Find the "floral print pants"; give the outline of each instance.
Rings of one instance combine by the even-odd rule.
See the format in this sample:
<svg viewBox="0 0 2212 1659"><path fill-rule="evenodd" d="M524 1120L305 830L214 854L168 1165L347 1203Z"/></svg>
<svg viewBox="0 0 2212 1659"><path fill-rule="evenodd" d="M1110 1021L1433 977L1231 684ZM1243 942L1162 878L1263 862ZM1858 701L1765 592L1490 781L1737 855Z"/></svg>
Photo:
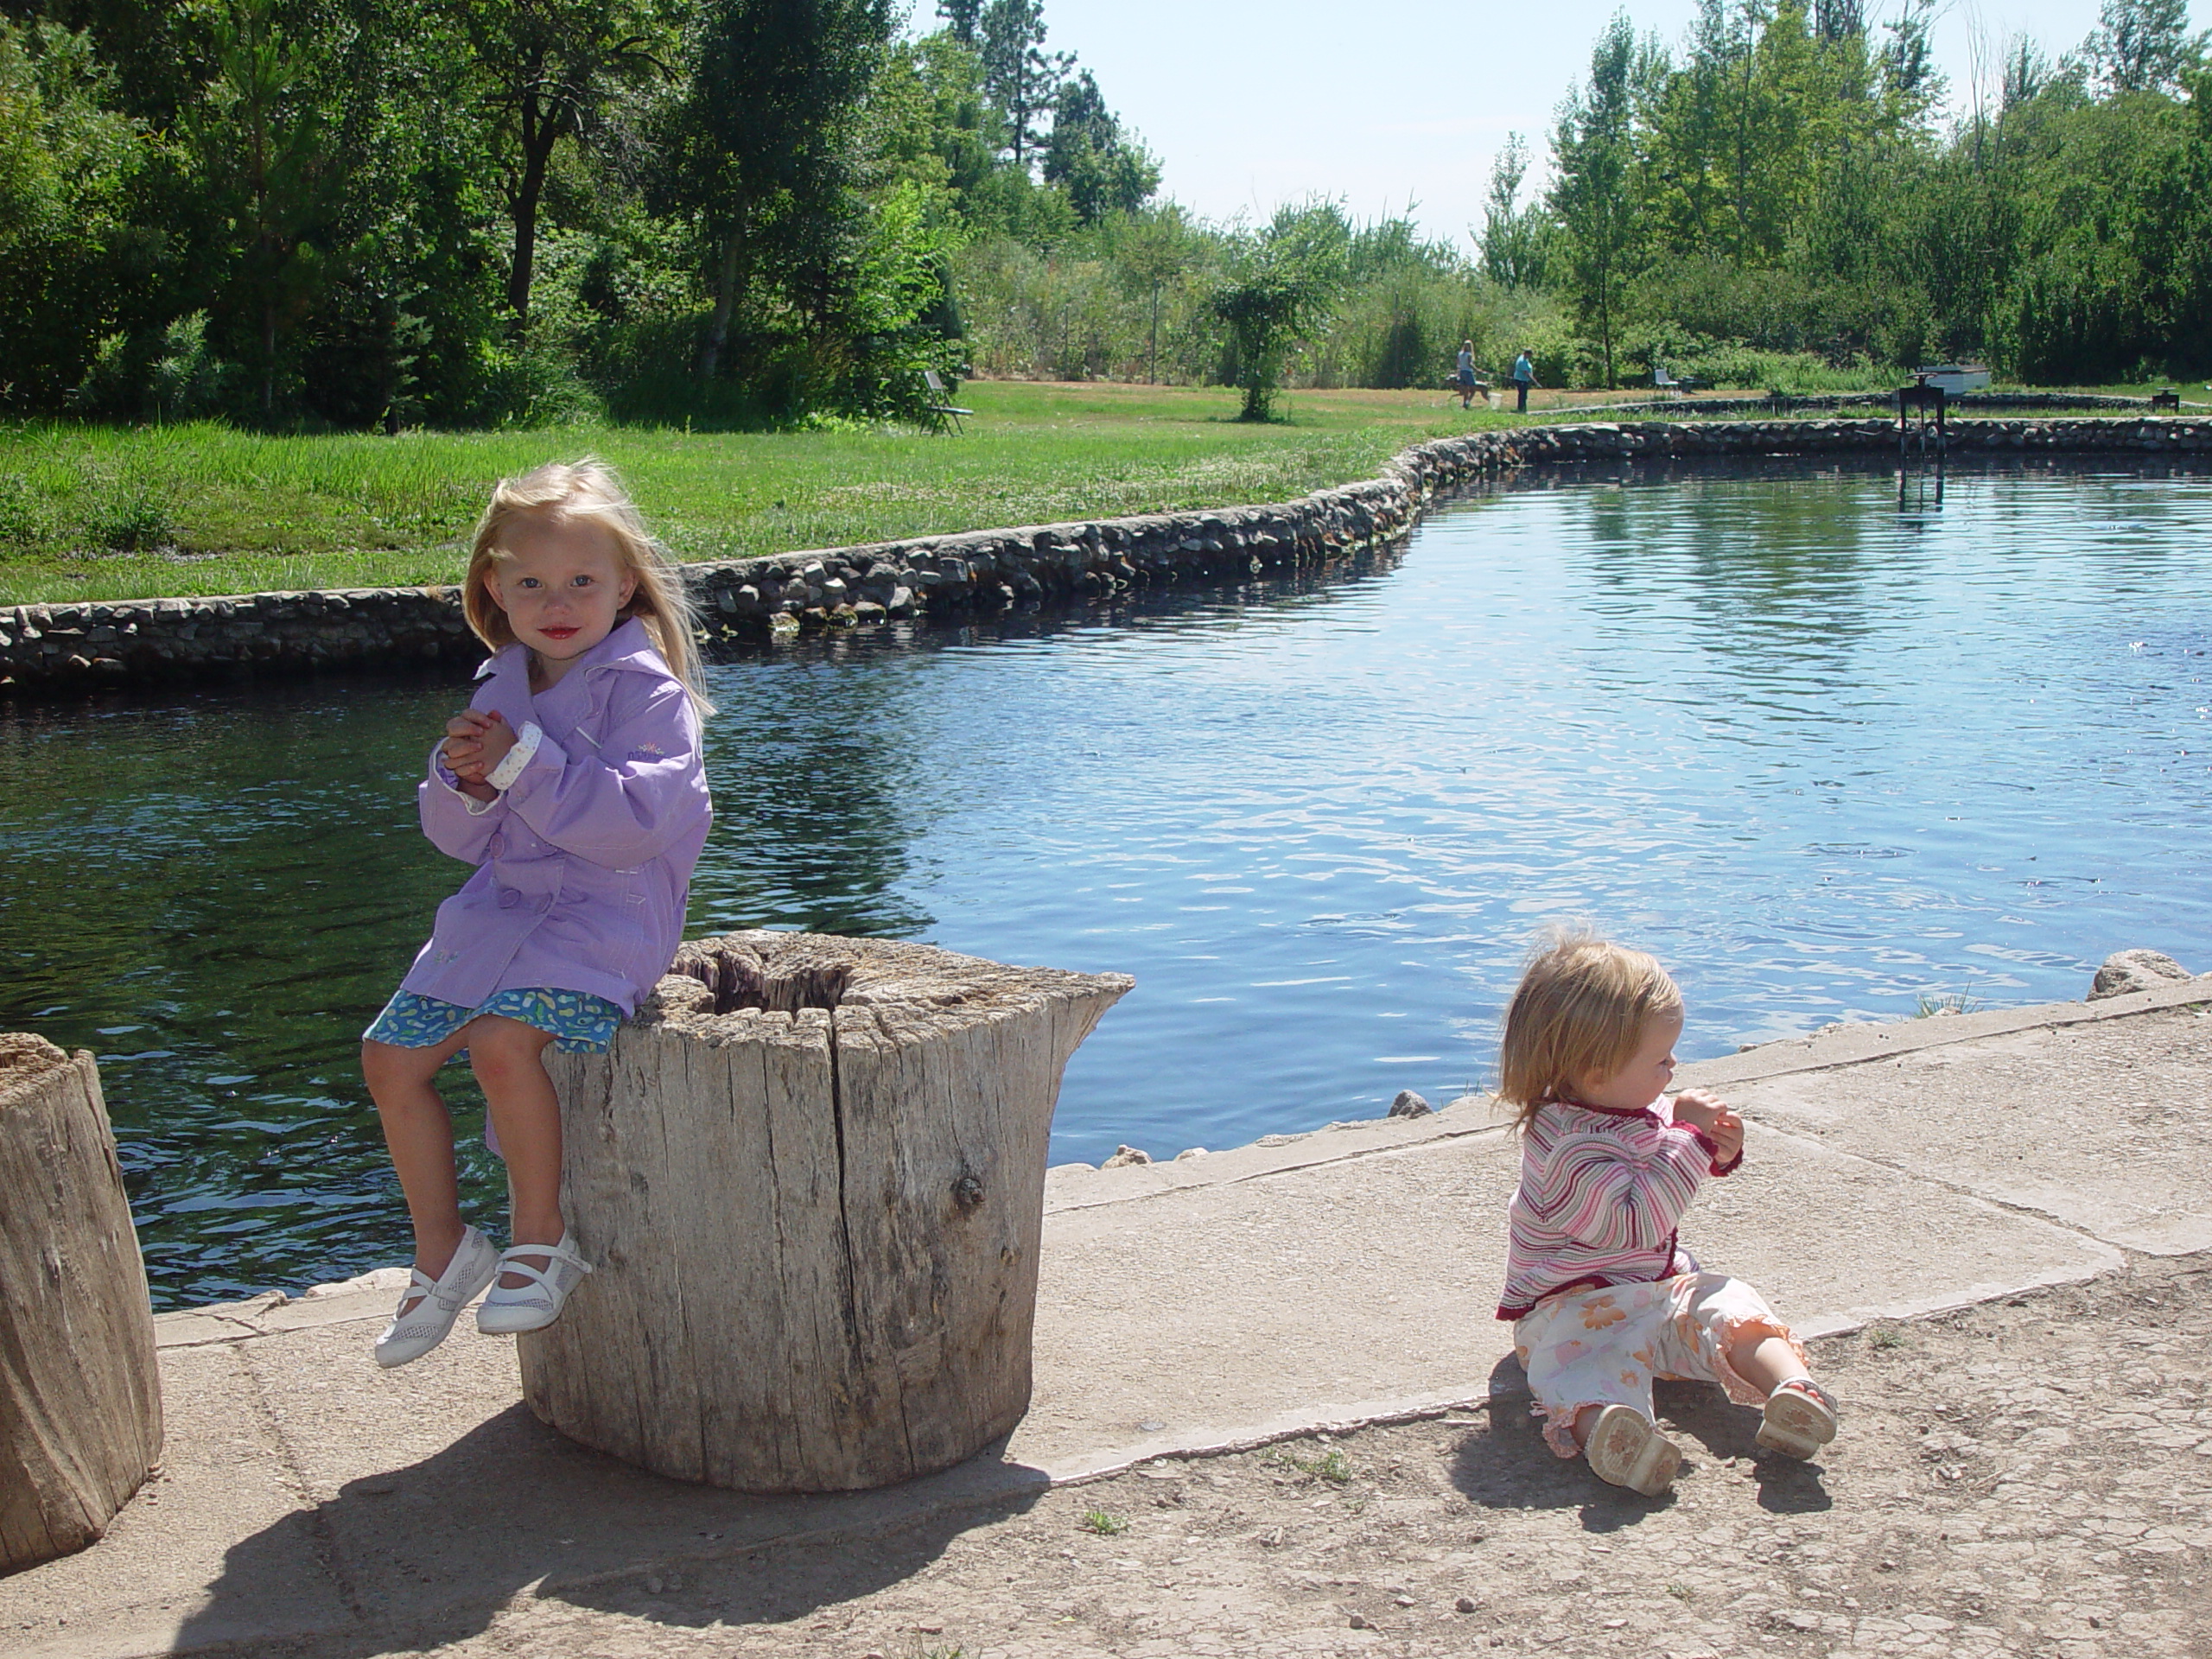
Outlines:
<svg viewBox="0 0 2212 1659"><path fill-rule="evenodd" d="M1623 1404L1652 1419L1654 1378L1717 1382L1737 1403L1759 1405L1767 1395L1738 1374L1727 1361L1727 1351L1745 1335L1781 1337L1804 1361L1804 1348L1751 1287L1723 1274L1699 1272L1650 1282L1564 1292L1545 1299L1515 1325L1516 1351L1526 1371L1547 1443L1563 1459L1579 1455L1571 1431L1575 1417L1586 1406Z"/></svg>

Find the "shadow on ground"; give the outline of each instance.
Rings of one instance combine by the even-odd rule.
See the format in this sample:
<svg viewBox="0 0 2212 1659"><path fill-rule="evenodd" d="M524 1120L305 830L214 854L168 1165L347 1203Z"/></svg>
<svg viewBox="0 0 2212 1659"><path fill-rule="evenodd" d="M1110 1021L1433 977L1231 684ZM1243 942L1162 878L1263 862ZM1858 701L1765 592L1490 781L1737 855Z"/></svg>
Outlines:
<svg viewBox="0 0 2212 1659"><path fill-rule="evenodd" d="M946 1472L875 1492L760 1498L656 1477L566 1441L517 1404L421 1462L351 1481L312 1510L296 1511L231 1548L205 1606L179 1629L174 1649L185 1652L252 1646L329 1659L350 1659L461 1640L486 1630L502 1610L519 1602L555 1600L683 1625L794 1619L824 1604L868 1593L925 1566L963 1531L1025 1512L1049 1486L1043 1471L1004 1460L1000 1444ZM833 1567L769 1566L775 1546L892 1533L890 1541L835 1552ZM321 1586L308 1584L309 1563L324 1575Z"/></svg>
<svg viewBox="0 0 2212 1659"><path fill-rule="evenodd" d="M1508 1352L1490 1374L1490 1424L1461 1442L1450 1470L1453 1485L1479 1507L1525 1510L1580 1509L1585 1530L1602 1534L1632 1527L1670 1504L1673 1498L1649 1499L1599 1481L1580 1459L1562 1459L1545 1443L1520 1362ZM1779 1515L1827 1510L1832 1502L1821 1483L1820 1466L1764 1452L1755 1443L1760 1414L1730 1402L1717 1384L1661 1382L1654 1392L1658 1422L1683 1451L1685 1477L1695 1479L1738 1459L1758 1484L1760 1507Z"/></svg>

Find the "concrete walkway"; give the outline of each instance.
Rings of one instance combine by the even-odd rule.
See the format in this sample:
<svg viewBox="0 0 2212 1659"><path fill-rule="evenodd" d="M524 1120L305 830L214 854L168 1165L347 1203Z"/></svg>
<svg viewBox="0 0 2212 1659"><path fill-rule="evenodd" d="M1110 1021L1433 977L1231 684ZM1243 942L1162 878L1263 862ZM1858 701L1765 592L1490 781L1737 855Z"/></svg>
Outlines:
<svg viewBox="0 0 2212 1659"><path fill-rule="evenodd" d="M468 1638L519 1599L575 1596L643 1570L676 1570L779 1542L866 1535L928 1512L1029 1503L1048 1488L1166 1454L1257 1443L1296 1430L1412 1416L1520 1389L1494 1306L1516 1149L1473 1100L1421 1120L1339 1128L1186 1160L1113 1170L1058 1169L1049 1180L1033 1409L1007 1446L941 1476L882 1493L761 1501L657 1479L569 1445L520 1407L509 1346L466 1332L400 1372L378 1372L367 1348L395 1294L390 1283L164 1315L160 1325L168 1424L167 1466L92 1550L0 1580L0 1651L73 1659L222 1648L364 1656ZM1681 1081L1721 1090L1751 1122L1745 1169L1708 1187L1683 1230L1701 1259L1750 1279L1808 1336L2094 1277L2125 1267L2127 1250L2167 1255L2211 1248L2212 980L2110 1000L1836 1029L1686 1068Z"/></svg>

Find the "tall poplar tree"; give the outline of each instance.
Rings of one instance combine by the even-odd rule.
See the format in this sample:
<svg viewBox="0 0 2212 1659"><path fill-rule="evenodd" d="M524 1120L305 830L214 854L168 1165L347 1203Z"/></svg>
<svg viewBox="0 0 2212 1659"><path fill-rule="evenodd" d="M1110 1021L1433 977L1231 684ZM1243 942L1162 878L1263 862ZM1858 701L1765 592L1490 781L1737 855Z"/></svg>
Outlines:
<svg viewBox="0 0 2212 1659"><path fill-rule="evenodd" d="M1545 279L1545 252L1552 222L1541 200L1522 207L1519 199L1530 162L1529 148L1520 134L1513 131L1494 161L1485 201L1484 224L1479 240L1481 266L1485 275L1509 289L1541 286Z"/></svg>
<svg viewBox="0 0 2212 1659"><path fill-rule="evenodd" d="M1573 87L1560 107L1554 138L1554 182L1548 200L1560 228L1560 249L1566 283L1586 332L1597 345L1605 385L1616 385L1616 340L1625 285L1637 268L1641 228L1631 176L1635 162L1634 99L1638 60L1638 46L1625 12L1616 15L1593 48L1587 87Z"/></svg>

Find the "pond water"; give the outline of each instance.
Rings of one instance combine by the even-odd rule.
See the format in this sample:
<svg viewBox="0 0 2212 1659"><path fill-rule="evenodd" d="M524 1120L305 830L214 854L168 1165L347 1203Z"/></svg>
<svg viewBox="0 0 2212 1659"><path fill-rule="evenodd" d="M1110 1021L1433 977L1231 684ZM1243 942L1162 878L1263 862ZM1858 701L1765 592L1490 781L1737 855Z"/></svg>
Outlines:
<svg viewBox="0 0 2212 1659"><path fill-rule="evenodd" d="M1501 1005L1537 927L1579 917L1661 955L1688 995L1688 1058L1844 1020L1906 1017L1929 998L1997 1004L2078 997L2108 950L2142 944L2212 969L2211 804L2212 486L2204 476L1952 470L1939 505L1931 479L1871 468L1650 477L1568 470L1439 507L1402 550L1332 578L748 654L714 670L710 764L719 817L694 888L692 932L763 925L912 937L1006 960L1135 973L1139 982L1070 1065L1053 1137L1054 1160L1097 1160L1124 1141L1162 1155L1378 1114L1407 1086L1439 1103L1484 1080ZM354 1064L355 1041L462 874L415 829L411 782L466 674L210 688L63 707L0 705L0 1024L98 1052L160 1306L310 1283L405 1258L405 1221ZM495 1167L478 1148L466 1171L475 1212L497 1218ZM480 1122L480 1103L454 1068L456 1111Z"/></svg>

